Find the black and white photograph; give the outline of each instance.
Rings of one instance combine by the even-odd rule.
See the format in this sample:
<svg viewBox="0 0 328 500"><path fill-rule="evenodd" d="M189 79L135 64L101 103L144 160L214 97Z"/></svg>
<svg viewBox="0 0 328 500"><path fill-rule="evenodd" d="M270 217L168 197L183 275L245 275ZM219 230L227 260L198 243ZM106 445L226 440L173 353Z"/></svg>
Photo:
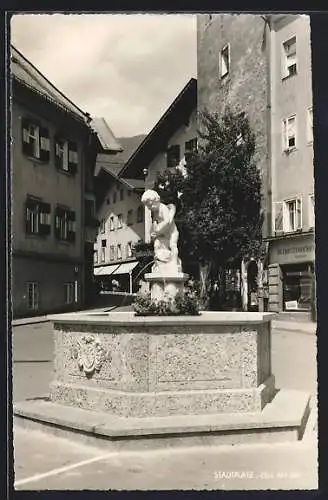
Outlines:
<svg viewBox="0 0 328 500"><path fill-rule="evenodd" d="M315 121L310 13L182 12L79 13L75 12L14 13L10 19L10 100L11 240L12 378L14 490L54 490L318 490L317 301L315 242Z"/></svg>

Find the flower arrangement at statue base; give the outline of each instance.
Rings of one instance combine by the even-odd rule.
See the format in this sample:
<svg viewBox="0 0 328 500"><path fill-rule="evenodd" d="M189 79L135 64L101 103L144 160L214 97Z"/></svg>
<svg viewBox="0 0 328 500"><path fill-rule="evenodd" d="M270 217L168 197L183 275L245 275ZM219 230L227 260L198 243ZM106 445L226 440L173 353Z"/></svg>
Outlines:
<svg viewBox="0 0 328 500"><path fill-rule="evenodd" d="M182 292L178 292L174 299L168 296L160 300L152 299L150 292L137 294L136 299L133 305L134 310L137 316L166 316L189 315L195 316L196 315L200 315L199 308L199 301L197 296L194 292L187 290Z"/></svg>

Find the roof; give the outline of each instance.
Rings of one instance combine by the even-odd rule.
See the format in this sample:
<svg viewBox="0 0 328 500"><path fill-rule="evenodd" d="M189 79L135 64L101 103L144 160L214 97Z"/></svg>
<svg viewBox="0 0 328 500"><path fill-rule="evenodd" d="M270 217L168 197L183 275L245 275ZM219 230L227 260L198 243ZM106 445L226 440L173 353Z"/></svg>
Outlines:
<svg viewBox="0 0 328 500"><path fill-rule="evenodd" d="M97 156L95 172L96 177L100 172L102 170L114 176L115 177L117 177L122 169L124 164L122 162L118 161L116 157L117 155L98 154Z"/></svg>
<svg viewBox="0 0 328 500"><path fill-rule="evenodd" d="M166 148L169 139L183 123L187 122L192 111L197 108L197 80L192 77L150 132L144 139L136 150L128 160L120 173L120 176L131 178L143 178L142 169L146 167L159 152Z"/></svg>
<svg viewBox="0 0 328 500"><path fill-rule="evenodd" d="M118 140L122 146L123 151L122 152L119 156L123 163L126 163L145 138L147 134L141 134L136 136L128 137L122 137L118 138Z"/></svg>
<svg viewBox="0 0 328 500"><path fill-rule="evenodd" d="M103 201L113 179L120 182L128 187L128 189L135 190L144 190L144 180L134 179L129 178L127 179L121 177L121 172L126 162L145 137L145 135L138 135L140 136L127 137L118 139L124 149L122 152L115 154L98 154L97 157L95 172L96 180L95 178L96 193L97 207L99 207Z"/></svg>
<svg viewBox="0 0 328 500"><path fill-rule="evenodd" d="M38 93L48 100L65 110L71 113L76 117L88 123L90 120L89 114L84 112L61 92L29 61L13 46L11 46L11 70L13 78L17 80L27 87Z"/></svg>
<svg viewBox="0 0 328 500"><path fill-rule="evenodd" d="M121 152L123 149L121 145L117 140L105 119L101 117L96 117L91 120L90 124L91 128L95 131L97 135L101 145L104 150L109 150L114 151Z"/></svg>
<svg viewBox="0 0 328 500"><path fill-rule="evenodd" d="M137 190L144 190L145 188L145 181L142 179L129 179L120 177L120 180L125 184L132 189Z"/></svg>
<svg viewBox="0 0 328 500"><path fill-rule="evenodd" d="M118 141L123 149L120 152L114 155L102 154L98 154L96 164L95 175L98 175L101 169L102 169L111 174L118 176L124 165L137 148L142 141L146 136L144 135L137 135L139 136L127 137L119 138Z"/></svg>
<svg viewBox="0 0 328 500"><path fill-rule="evenodd" d="M118 142L108 124L104 118L91 118L90 115L82 110L77 106L50 82L40 71L13 46L11 44L11 70L13 78L30 89L65 111L74 115L74 117L84 122L97 136L102 149L106 151L122 151L122 147Z"/></svg>

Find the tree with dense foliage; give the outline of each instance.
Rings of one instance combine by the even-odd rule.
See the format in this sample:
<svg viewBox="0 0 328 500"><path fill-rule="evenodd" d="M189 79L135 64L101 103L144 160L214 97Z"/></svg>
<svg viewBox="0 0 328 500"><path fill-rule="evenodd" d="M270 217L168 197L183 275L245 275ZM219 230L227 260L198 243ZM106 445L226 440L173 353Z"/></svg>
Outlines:
<svg viewBox="0 0 328 500"><path fill-rule="evenodd" d="M222 117L206 112L201 114L202 129L199 133L200 141L197 152L190 157L184 168L184 172L179 169L165 172L157 178L154 188L158 191L164 203L175 203L177 207L177 219L179 222L181 256L186 255L199 261L207 278L217 269L240 268L241 261L250 257L257 258L261 251L263 217L261 211L261 176L255 161L255 137L245 113L235 113L228 109Z"/></svg>

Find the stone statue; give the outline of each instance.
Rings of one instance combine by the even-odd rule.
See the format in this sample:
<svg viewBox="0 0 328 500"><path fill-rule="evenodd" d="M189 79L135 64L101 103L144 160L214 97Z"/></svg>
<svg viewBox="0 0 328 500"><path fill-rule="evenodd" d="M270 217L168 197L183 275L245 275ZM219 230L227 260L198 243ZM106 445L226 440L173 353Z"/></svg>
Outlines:
<svg viewBox="0 0 328 500"><path fill-rule="evenodd" d="M179 272L181 269L181 261L178 255L178 249L177 245L179 233L174 220L176 209L174 204L170 204L166 205L161 203L159 194L153 190L146 190L142 196L141 201L146 207L150 209L152 217L152 224L150 232L150 236L154 243L154 249L155 263L152 271L170 270Z"/></svg>

